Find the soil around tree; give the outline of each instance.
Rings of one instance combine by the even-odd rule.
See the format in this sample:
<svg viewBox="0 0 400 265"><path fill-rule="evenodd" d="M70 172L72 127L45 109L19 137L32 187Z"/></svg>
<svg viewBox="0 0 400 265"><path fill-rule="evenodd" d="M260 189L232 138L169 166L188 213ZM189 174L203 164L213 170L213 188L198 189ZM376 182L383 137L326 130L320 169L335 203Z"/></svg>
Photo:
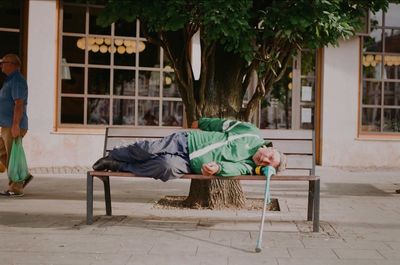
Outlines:
<svg viewBox="0 0 400 265"><path fill-rule="evenodd" d="M185 196L166 196L161 199L154 204L153 208L158 209L169 209L173 210L180 209L184 210L191 209L197 210L211 209L208 207L187 207L184 202L187 197ZM246 198L246 203L244 207L239 209L251 211L256 210L262 210L263 206L264 200L263 198ZM278 199L275 198L271 198L271 202L267 206L267 211L280 211ZM229 208L227 207L222 209L238 209L237 207L233 207ZM214 209L217 210L219 209Z"/></svg>

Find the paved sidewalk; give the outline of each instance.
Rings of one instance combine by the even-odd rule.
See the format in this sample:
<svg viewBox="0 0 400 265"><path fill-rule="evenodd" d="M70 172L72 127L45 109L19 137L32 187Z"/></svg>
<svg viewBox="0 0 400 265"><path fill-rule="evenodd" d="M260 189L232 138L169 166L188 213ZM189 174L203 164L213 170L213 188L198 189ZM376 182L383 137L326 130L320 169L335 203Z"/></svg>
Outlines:
<svg viewBox="0 0 400 265"><path fill-rule="evenodd" d="M85 180L84 169L35 169L35 178L26 190L24 198L0 198L0 265L23 264L53 264L57 265L76 264L158 265L203 264L230 265L249 264L294 265L328 265L332 264L351 265L400 265L400 196L393 191L400 188L400 169L370 170L319 168L317 173L322 177L321 190L321 233L311 233L311 223L306 221L307 184L273 182L271 186L272 196L279 201L281 212L268 212L263 241L263 251L259 254L254 252L259 225L260 211L236 210L212 211L208 210L157 209L153 203L166 195L187 195L190 182L186 180L177 180L164 183L148 179L115 179L111 180L114 217L104 217L104 204L102 200L102 188L100 181L95 181L95 196L94 213L97 219L92 226L85 225ZM253 181L242 184L248 197L263 198L263 183ZM0 173L1 188L6 185L6 176Z"/></svg>

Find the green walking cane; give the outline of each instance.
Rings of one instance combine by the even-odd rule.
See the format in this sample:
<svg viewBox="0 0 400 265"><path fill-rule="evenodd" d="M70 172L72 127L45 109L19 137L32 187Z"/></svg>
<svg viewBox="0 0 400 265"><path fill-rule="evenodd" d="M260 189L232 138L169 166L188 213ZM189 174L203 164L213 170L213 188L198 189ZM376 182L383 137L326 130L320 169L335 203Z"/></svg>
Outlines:
<svg viewBox="0 0 400 265"><path fill-rule="evenodd" d="M266 178L266 181L264 195L264 202L263 209L260 226L260 229L255 250L257 253L262 251L261 250L262 238L264 223L265 217L266 207L270 202L270 182L271 176L276 174L276 172L275 168L271 166L266 166L268 167L263 167L261 170L263 174Z"/></svg>

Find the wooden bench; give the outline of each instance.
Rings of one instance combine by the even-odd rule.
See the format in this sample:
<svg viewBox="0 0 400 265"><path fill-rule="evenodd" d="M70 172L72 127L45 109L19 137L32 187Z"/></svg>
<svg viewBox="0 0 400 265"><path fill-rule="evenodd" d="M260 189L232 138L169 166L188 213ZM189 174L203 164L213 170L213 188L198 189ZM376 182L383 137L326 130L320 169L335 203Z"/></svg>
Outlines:
<svg viewBox="0 0 400 265"><path fill-rule="evenodd" d="M287 169L283 172L276 175L272 176L271 181L309 181L308 198L307 221L313 221L313 231L318 233L319 229L320 186L320 178L315 175L315 151L314 132L307 130L261 130L262 137L273 142L274 147L286 154L287 158ZM179 128L132 128L110 127L106 129L103 156L115 147L130 144L136 141L146 139L158 139L178 131L186 130ZM104 185L106 216L112 216L110 184L110 177L142 177L131 173L123 172L87 171L87 224L93 224L93 181L94 177L100 178ZM220 179L251 180L260 180L265 181L265 177L258 175L241 175L243 176L225 177ZM207 176L195 174L187 174L182 177L184 179L195 179L206 180L218 178L214 176Z"/></svg>

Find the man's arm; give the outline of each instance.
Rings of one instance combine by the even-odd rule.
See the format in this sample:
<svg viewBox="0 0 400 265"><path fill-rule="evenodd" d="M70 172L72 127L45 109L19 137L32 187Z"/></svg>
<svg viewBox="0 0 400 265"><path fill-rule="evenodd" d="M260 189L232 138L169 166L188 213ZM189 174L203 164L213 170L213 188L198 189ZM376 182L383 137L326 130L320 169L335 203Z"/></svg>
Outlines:
<svg viewBox="0 0 400 265"><path fill-rule="evenodd" d="M24 103L23 99L16 99L15 102L14 110L13 121L11 131L12 137L15 138L19 136L20 136L20 123L23 115Z"/></svg>
<svg viewBox="0 0 400 265"><path fill-rule="evenodd" d="M243 162L221 162L217 163L215 162L211 162L209 163L203 164L202 171L203 174L206 175L227 176L248 175L252 174L252 166Z"/></svg>

